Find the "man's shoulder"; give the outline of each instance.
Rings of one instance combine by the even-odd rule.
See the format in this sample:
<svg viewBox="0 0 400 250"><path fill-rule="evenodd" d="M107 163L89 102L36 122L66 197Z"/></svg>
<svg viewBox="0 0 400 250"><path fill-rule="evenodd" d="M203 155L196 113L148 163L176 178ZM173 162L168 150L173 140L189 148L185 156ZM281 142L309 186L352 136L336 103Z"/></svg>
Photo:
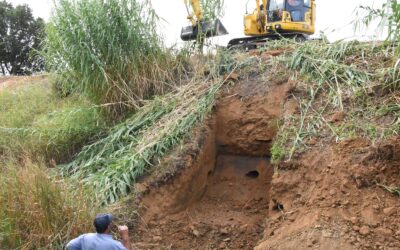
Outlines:
<svg viewBox="0 0 400 250"><path fill-rule="evenodd" d="M82 249L82 246L87 246L85 245L90 244L91 246L95 245L101 249L125 250L126 250L122 243L118 241L113 239L111 235L100 234L94 233L87 233L81 235L77 238L71 241L67 244L67 249L72 250L78 249Z"/></svg>
<svg viewBox="0 0 400 250"><path fill-rule="evenodd" d="M113 239L111 235L102 235L96 234L96 237L101 237L106 240L108 247L110 247L110 249L126 250L124 249L126 249L121 242Z"/></svg>

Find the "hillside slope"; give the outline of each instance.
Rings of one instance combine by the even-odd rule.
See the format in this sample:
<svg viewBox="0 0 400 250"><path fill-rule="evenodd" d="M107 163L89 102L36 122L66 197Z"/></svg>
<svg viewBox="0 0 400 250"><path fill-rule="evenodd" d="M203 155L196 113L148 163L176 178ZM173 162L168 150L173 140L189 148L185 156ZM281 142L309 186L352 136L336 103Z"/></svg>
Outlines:
<svg viewBox="0 0 400 250"><path fill-rule="evenodd" d="M371 249L399 249L400 232L398 215L400 207L399 190L394 188L400 186L400 172L399 165L400 149L396 126L398 119L397 109L392 108L382 117L381 112L357 113L365 104L371 110L380 110L384 99L385 105L393 108L396 104L397 89L376 80L386 75L379 75L383 68L390 69L390 58L384 58L379 64L373 60L377 54L383 56L382 49L370 48L368 44L340 44L348 49L330 59L318 61L324 66L331 59L332 64L320 79L311 75L321 70L320 65L314 63L315 71L296 70L291 60L299 57L299 52L314 53L306 50L308 45L282 50L235 55L237 60L252 57L251 63L236 72L231 85L226 85L217 97L216 105L209 119L195 130L194 135L158 165L161 169L134 186L138 193L134 202L140 208L137 222L133 224L135 229L134 245L139 249L254 249ZM368 114L370 130L355 129L350 132L341 128L356 126L355 121L364 119ZM382 87L380 94L363 91L375 86ZM333 77L328 74L337 74L337 88L329 84ZM365 71L369 78L357 78L348 74L353 71L362 77ZM313 54L304 55L300 65L306 64ZM318 92L311 95L309 91L313 86L320 86ZM333 44L319 49L332 53ZM348 67L343 76L340 67ZM337 103L339 87L342 99ZM345 77L352 77L355 86ZM365 60L359 62L359 56ZM275 165L270 164L271 157ZM345 54L352 54L351 59Z"/></svg>

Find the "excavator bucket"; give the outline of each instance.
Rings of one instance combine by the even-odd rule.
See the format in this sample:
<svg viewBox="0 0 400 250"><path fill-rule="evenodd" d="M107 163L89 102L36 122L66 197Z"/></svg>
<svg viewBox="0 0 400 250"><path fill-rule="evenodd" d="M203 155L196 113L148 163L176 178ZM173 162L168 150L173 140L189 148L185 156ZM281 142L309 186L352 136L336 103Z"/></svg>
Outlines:
<svg viewBox="0 0 400 250"><path fill-rule="evenodd" d="M184 41L196 40L199 36L201 34L205 37L211 37L224 35L228 34L227 30L219 19L214 20L216 21L204 21L200 22L197 26L191 26L183 27L181 31L181 39Z"/></svg>

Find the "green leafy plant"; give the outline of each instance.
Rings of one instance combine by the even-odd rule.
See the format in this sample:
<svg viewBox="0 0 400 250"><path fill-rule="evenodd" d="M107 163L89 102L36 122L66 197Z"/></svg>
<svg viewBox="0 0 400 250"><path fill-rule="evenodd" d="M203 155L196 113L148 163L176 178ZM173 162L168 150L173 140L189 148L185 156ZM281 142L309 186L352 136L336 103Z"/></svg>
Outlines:
<svg viewBox="0 0 400 250"><path fill-rule="evenodd" d="M54 13L47 26L47 36L44 52L49 69L57 74L59 84L66 85L65 89L71 90L86 95L96 104L113 104L107 106L109 116L115 118L142 105L143 100L157 94L164 93L179 82L175 77L180 64L171 51L165 49L163 42L157 31L159 20L149 1L125 0L61 0L56 2Z"/></svg>
<svg viewBox="0 0 400 250"><path fill-rule="evenodd" d="M380 28L387 29L388 33L387 38L388 41L392 41L397 42L400 35L400 3L396 0L388 0L379 8L375 8L368 6L360 6L360 10L361 10L366 14L361 18L362 23L369 27L374 20L378 20L380 24Z"/></svg>

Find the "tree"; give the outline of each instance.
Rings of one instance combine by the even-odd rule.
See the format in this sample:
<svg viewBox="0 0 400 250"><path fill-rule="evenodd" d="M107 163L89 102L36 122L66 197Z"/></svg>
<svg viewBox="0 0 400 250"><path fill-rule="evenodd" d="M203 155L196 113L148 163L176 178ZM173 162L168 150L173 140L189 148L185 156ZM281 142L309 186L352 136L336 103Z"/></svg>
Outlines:
<svg viewBox="0 0 400 250"><path fill-rule="evenodd" d="M35 71L43 70L44 66L40 57L36 52L40 49L42 36L43 38L45 22L40 18L35 19L32 14L32 10L26 5L18 5L15 8L4 0L0 2L0 66L2 74L23 75L30 74Z"/></svg>

